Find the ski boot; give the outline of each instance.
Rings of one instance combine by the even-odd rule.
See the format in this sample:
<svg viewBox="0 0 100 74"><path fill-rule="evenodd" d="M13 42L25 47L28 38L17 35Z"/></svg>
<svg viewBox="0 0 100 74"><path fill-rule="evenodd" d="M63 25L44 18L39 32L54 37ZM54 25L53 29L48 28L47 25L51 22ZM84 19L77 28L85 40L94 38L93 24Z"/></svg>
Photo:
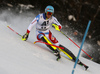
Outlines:
<svg viewBox="0 0 100 74"><path fill-rule="evenodd" d="M54 55L57 56L57 60L56 58L57 61L61 58L60 53L57 49L55 50L54 51Z"/></svg>
<svg viewBox="0 0 100 74"><path fill-rule="evenodd" d="M78 64L84 67L85 69L86 70L90 67L86 65L79 60L78 59Z"/></svg>
<svg viewBox="0 0 100 74"><path fill-rule="evenodd" d="M89 67L87 65L83 65L86 71Z"/></svg>

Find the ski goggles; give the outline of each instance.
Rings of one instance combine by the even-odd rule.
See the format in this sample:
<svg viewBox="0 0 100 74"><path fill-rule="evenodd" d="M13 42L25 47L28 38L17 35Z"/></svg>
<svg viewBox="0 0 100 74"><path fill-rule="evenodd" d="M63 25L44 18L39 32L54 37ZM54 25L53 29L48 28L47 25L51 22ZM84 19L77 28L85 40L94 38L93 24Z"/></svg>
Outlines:
<svg viewBox="0 0 100 74"><path fill-rule="evenodd" d="M45 13L48 15L52 15L52 13L50 12Z"/></svg>

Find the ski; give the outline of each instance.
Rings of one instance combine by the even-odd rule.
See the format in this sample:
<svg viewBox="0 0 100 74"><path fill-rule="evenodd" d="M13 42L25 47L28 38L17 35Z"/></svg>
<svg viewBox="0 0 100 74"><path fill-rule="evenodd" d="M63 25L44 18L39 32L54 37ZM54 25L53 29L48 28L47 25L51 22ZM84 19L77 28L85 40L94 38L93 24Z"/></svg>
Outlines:
<svg viewBox="0 0 100 74"><path fill-rule="evenodd" d="M77 64L84 67L86 71L89 67L89 66L86 65L81 62L81 64L79 63ZM60 56L70 61L74 62L74 61L62 55Z"/></svg>

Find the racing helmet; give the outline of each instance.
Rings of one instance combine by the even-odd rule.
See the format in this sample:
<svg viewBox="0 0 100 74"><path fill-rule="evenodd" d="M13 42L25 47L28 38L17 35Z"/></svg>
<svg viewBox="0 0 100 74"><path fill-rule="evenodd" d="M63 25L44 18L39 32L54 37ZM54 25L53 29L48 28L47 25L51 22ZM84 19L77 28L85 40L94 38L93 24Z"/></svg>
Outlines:
<svg viewBox="0 0 100 74"><path fill-rule="evenodd" d="M53 14L54 14L54 7L50 5L45 8L45 13L50 12Z"/></svg>

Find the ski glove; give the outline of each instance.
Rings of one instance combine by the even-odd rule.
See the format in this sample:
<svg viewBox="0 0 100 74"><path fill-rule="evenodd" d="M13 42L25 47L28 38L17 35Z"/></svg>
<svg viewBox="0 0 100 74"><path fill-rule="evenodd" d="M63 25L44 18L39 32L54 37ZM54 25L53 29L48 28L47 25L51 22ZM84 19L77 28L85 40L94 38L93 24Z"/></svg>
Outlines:
<svg viewBox="0 0 100 74"><path fill-rule="evenodd" d="M22 40L25 41L27 40L29 34L27 33L22 36Z"/></svg>
<svg viewBox="0 0 100 74"><path fill-rule="evenodd" d="M60 31L60 30L62 27L60 25L52 24L52 28L53 26L56 30Z"/></svg>

